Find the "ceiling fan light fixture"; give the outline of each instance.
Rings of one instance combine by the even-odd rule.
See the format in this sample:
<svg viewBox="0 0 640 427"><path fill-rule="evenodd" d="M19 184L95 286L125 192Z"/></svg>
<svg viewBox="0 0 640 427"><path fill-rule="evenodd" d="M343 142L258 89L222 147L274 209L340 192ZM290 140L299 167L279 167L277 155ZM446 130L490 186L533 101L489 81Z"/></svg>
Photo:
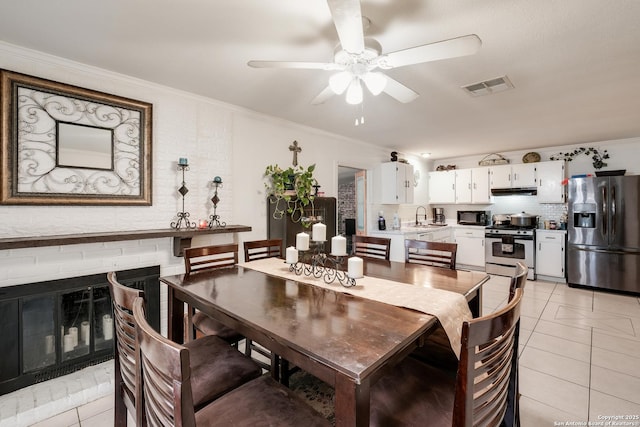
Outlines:
<svg viewBox="0 0 640 427"><path fill-rule="evenodd" d="M377 72L368 72L362 76L362 79L365 83L369 91L375 96L379 95L385 88L387 83L387 78L383 73Z"/></svg>
<svg viewBox="0 0 640 427"><path fill-rule="evenodd" d="M331 89L334 93L339 95L345 92L349 86L353 78L352 74L346 71L342 71L332 75L329 79L329 85Z"/></svg>
<svg viewBox="0 0 640 427"><path fill-rule="evenodd" d="M354 77L348 87L346 95L346 101L348 104L355 105L362 103L363 99L363 92L359 77Z"/></svg>

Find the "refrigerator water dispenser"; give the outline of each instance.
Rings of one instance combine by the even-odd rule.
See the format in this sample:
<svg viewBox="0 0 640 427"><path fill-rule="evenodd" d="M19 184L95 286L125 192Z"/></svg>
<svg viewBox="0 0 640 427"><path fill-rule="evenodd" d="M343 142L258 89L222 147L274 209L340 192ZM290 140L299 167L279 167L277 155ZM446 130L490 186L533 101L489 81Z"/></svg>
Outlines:
<svg viewBox="0 0 640 427"><path fill-rule="evenodd" d="M578 203L573 206L574 217L573 220L574 227L583 228L595 228L596 220L596 205L591 203Z"/></svg>

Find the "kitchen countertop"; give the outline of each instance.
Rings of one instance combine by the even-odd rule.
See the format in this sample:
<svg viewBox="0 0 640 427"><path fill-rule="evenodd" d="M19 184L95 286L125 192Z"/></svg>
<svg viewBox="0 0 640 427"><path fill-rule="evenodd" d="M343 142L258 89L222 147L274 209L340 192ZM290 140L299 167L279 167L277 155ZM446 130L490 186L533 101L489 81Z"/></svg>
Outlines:
<svg viewBox="0 0 640 427"><path fill-rule="evenodd" d="M566 234L567 232L567 230L557 229L548 229L540 228L535 230L537 231L535 232L544 232L559 233Z"/></svg>
<svg viewBox="0 0 640 427"><path fill-rule="evenodd" d="M393 230L394 229L381 230L373 229L368 232L370 233L390 235L403 235L417 233L423 233L434 232L439 230L457 228L484 229L486 226L461 225L454 223L447 223L446 225L438 226L403 226L399 229Z"/></svg>

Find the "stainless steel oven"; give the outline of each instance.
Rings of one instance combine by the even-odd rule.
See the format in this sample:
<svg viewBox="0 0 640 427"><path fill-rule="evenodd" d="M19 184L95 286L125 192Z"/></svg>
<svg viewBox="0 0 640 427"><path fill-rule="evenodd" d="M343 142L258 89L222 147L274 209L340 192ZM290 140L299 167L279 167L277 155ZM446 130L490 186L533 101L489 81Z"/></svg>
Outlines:
<svg viewBox="0 0 640 427"><path fill-rule="evenodd" d="M522 262L529 268L528 277L529 280L535 280L535 229L509 228L496 228L488 227L485 232L485 269L487 273L508 276L512 276L515 271L516 262Z"/></svg>

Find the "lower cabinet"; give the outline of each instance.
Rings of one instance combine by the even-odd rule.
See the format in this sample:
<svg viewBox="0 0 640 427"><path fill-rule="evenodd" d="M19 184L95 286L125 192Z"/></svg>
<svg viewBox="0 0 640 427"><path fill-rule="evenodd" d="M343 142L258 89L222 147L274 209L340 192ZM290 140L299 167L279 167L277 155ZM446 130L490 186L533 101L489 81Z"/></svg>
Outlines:
<svg viewBox="0 0 640 427"><path fill-rule="evenodd" d="M485 250L484 246L485 234L484 228L480 229L462 228L454 228L454 242L458 245L456 257L456 266L470 266L484 269L485 265Z"/></svg>
<svg viewBox="0 0 640 427"><path fill-rule="evenodd" d="M536 230L536 239L537 243L536 252L536 275L541 276L547 276L553 279L557 279L562 281L566 281L565 274L565 245L566 233L562 231L558 231Z"/></svg>

